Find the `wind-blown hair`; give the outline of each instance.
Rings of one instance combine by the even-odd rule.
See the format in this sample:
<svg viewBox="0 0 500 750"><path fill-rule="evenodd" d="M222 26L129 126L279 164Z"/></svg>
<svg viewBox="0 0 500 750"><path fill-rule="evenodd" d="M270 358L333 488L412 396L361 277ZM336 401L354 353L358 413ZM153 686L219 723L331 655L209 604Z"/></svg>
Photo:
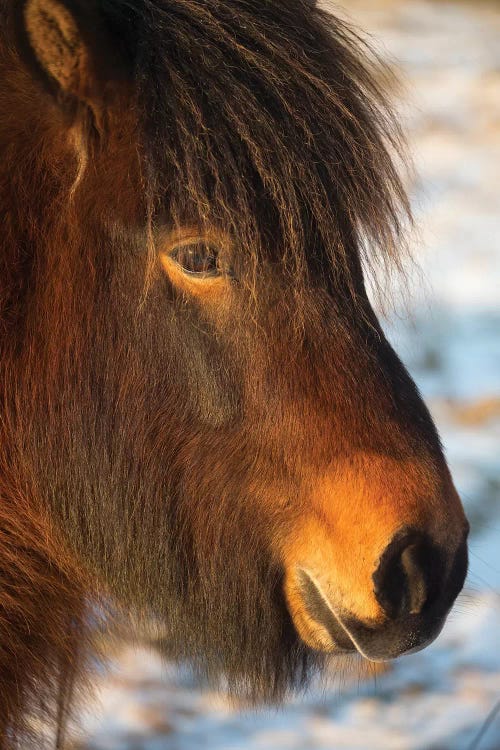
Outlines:
<svg viewBox="0 0 500 750"><path fill-rule="evenodd" d="M121 41L132 67L138 96L150 197L175 224L190 218L202 225L219 226L253 257L274 246L277 257L294 274L302 275L315 252L326 253L333 274L350 275L354 258L361 254L370 265L375 258L398 262L409 205L395 162L395 154L401 154L401 137L386 96L390 74L366 44L348 25L305 0L174 0L102 0L109 26ZM269 237L270 226L279 228L276 236Z"/></svg>

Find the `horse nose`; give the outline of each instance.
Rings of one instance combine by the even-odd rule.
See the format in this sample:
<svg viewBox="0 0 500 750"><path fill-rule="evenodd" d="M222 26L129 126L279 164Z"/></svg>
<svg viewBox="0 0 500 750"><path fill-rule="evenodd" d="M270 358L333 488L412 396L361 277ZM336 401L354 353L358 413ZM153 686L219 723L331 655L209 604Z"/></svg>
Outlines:
<svg viewBox="0 0 500 750"><path fill-rule="evenodd" d="M441 630L451 607L463 585L467 570L467 527L457 547L454 541L449 548L436 544L424 531L403 530L396 534L384 551L372 576L374 596L381 614L375 617L362 616L345 606L321 571L298 566L289 580L288 594L292 615L299 633L307 643L316 649L330 651L351 651L355 649L371 661L382 661L419 650L434 640Z"/></svg>
<svg viewBox="0 0 500 750"><path fill-rule="evenodd" d="M397 533L383 553L373 577L375 597L388 618L395 620L408 615L417 615L430 606L438 599L442 590L446 574L446 558L425 533L416 531L405 531Z"/></svg>

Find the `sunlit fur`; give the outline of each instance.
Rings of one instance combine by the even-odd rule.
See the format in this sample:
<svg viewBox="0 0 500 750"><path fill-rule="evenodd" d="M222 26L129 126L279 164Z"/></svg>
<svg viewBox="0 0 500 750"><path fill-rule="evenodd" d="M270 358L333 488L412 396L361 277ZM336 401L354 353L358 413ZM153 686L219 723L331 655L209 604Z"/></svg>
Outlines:
<svg viewBox="0 0 500 750"><path fill-rule="evenodd" d="M111 601L163 622L169 653L216 680L224 674L232 691L253 700L279 700L323 660L300 641L284 604L281 542L305 509L304 485L313 486L317 472L360 447L398 459L418 455L430 476L446 473L436 432L411 380L385 340L366 297L361 264L380 258L397 263L406 198L392 159L400 139L382 93L384 73L349 27L302 0L100 0L95 3L66 2L78 15L93 64L86 101L60 91L35 64L19 29L19 0L0 0L0 499L0 748L27 748L28 721L40 711L63 723L73 681L90 657L96 606ZM177 286L157 261L167 234L187 226L225 237L233 275L224 304L207 304Z"/></svg>

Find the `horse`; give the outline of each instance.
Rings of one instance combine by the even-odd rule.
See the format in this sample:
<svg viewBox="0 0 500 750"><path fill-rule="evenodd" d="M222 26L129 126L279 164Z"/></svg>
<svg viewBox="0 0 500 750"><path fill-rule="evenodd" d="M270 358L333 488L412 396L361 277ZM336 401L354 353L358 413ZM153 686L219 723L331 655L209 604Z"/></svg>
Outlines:
<svg viewBox="0 0 500 750"><path fill-rule="evenodd" d="M421 649L438 635L466 576L468 524L433 421L412 379L386 339L367 292L367 276L375 268L401 267L410 210L401 169L402 141L381 65L353 28L309 0L0 0L0 204L2 213L0 299L0 749L40 747L36 721L55 722L59 748L72 710L74 687L90 675L96 652L101 611L107 607L162 624L170 656L250 703L279 702L342 653L358 653L376 662Z"/></svg>

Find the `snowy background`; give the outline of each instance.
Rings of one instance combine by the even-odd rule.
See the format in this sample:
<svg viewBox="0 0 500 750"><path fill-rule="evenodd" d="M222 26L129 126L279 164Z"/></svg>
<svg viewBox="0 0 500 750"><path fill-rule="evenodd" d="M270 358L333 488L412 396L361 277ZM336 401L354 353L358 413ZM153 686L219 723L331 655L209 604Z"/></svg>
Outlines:
<svg viewBox="0 0 500 750"><path fill-rule="evenodd" d="M451 467L472 523L471 568L467 584L439 640L424 652L395 661L386 671L350 680L359 670L347 664L327 688L322 688L276 712L243 713L231 708L223 697L198 689L187 674L161 663L152 652L127 646L120 650L108 673L98 679L97 701L84 709L83 724L73 743L74 750L294 750L336 749L368 750L500 750L500 715L476 743L479 731L500 697L500 2L496 0L457 2L410 0L350 0L341 12L375 37L378 49L398 67L406 88L402 112L418 174L411 188L420 230L411 243L419 265L410 291L398 296L384 319L388 334L425 395L442 435Z"/></svg>

